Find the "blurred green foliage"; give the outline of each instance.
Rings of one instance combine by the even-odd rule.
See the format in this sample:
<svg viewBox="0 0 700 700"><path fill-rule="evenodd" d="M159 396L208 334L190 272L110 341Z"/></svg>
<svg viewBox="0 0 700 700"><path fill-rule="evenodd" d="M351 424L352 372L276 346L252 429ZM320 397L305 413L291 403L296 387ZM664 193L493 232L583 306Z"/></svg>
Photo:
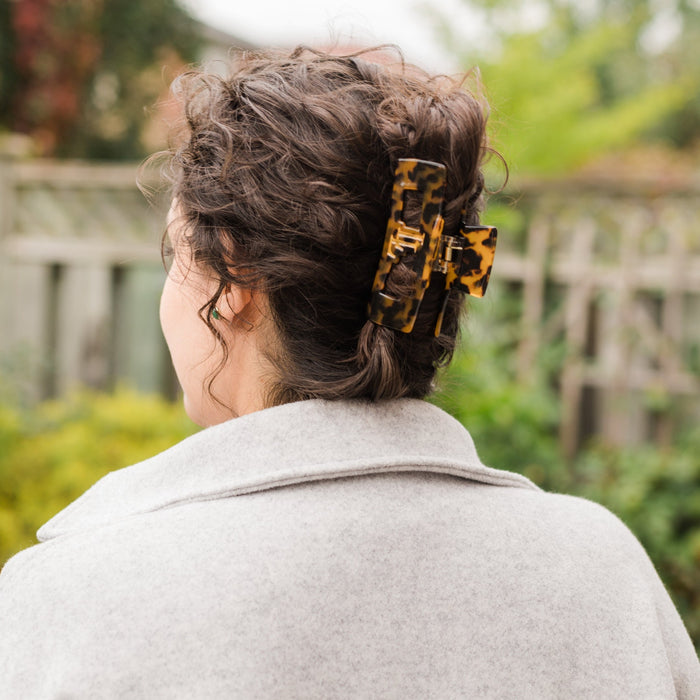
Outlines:
<svg viewBox="0 0 700 700"><path fill-rule="evenodd" d="M565 43L549 45L547 31L512 37L506 44L497 62L481 63L482 77L493 103L496 145L517 170L537 174L555 174L567 172L611 150L625 148L639 141L640 137L683 106L697 84L689 76L673 81L640 85L638 90L606 98L604 82L600 80L600 67L617 48L631 41L629 26L604 25L595 27Z"/></svg>
<svg viewBox="0 0 700 700"><path fill-rule="evenodd" d="M626 152L643 144L661 143L671 150L698 146L700 135L700 10L692 2L660 3L653 0L612 0L608 2L580 3L573 0L464 0L481 31L472 42L459 36L459 24L427 7L440 36L466 69L478 64L492 110L491 117L494 145L519 174L557 175L571 171L611 152Z"/></svg>
<svg viewBox="0 0 700 700"><path fill-rule="evenodd" d="M142 460L163 450L196 430L181 408L155 396L146 396L122 389L112 395L81 393L67 399L45 402L32 409L14 408L6 404L0 406L0 565L15 552L36 542L35 533L39 526L77 497L93 483L108 472Z"/></svg>

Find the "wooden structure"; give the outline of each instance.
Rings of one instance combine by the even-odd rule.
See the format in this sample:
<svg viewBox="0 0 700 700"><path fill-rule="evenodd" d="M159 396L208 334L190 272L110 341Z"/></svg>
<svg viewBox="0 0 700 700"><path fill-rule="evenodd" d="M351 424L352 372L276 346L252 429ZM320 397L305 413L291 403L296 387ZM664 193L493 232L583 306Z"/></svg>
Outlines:
<svg viewBox="0 0 700 700"><path fill-rule="evenodd" d="M520 332L515 343L520 381L528 381L544 352L558 347L560 360L549 376L562 401L562 447L571 455L585 437L597 434L615 442L670 441L677 427L700 417L700 187L686 183L619 185L567 181L559 183L530 183L501 199L520 222L501 229L492 286L485 304L519 301ZM26 395L39 398L61 394L78 384L107 389L122 380L142 390L173 394L176 387L158 321L158 300L165 275L159 253L166 205L150 206L136 187L136 165L107 166L67 163L0 161L0 372L22 378Z"/></svg>
<svg viewBox="0 0 700 700"><path fill-rule="evenodd" d="M5 373L22 394L36 399L62 394L79 384L106 390L121 380L145 390L172 393L172 371L158 322L158 301L165 274L160 258L160 238L164 225L164 206L150 206L136 186L137 166L0 161L0 360Z"/></svg>
<svg viewBox="0 0 700 700"><path fill-rule="evenodd" d="M507 232L494 275L521 293L521 330L518 346L518 375L526 382L544 347L561 343L563 360L554 378L562 403L561 441L565 454L573 455L583 439L596 434L617 445L652 440L661 444L670 442L675 431L700 417L700 186L689 183L638 182L618 183L569 180L557 183L528 183L519 191L517 206L524 214L517 247L510 247Z"/></svg>

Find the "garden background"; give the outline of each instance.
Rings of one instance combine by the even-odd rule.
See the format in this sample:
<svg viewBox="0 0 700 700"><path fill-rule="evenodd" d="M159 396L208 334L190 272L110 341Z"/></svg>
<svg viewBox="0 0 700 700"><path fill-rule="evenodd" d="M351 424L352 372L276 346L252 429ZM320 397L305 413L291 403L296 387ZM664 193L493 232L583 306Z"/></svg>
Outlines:
<svg viewBox="0 0 700 700"><path fill-rule="evenodd" d="M465 48L453 23L426 6L426 16L465 69L478 65L468 82L476 90L482 82L491 107L492 144L511 166L508 185L500 158L490 158L487 177L493 194L483 220L499 226L499 247L488 297L471 302L461 349L434 399L468 427L486 464L523 473L544 488L593 498L620 516L642 541L665 582L696 644L700 645L700 125L700 7L692 0L619 0L585 5L559 0L528 3L523 0L475 0L470 4L488 29L488 40ZM133 185L139 159L164 146L173 106L166 99L168 81L190 61L225 55L229 47L250 48L245 41L197 23L172 0L26 0L0 4L0 563L34 541L35 529L105 473L156 453L196 430L183 413L157 322L157 300L164 273L157 258L163 206L153 172L141 175L154 200L149 204Z"/></svg>

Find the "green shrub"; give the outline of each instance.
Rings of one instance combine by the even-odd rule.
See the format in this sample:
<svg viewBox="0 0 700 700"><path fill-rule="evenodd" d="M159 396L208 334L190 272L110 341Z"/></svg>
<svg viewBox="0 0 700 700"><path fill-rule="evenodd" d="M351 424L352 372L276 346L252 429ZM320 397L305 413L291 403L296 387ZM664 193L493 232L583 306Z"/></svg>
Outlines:
<svg viewBox="0 0 700 700"><path fill-rule="evenodd" d="M125 389L111 395L80 393L66 400L47 402L32 410L22 411L5 406L0 407L0 565L15 552L36 542L35 533L38 527L76 498L104 474L154 455L194 432L195 427L185 415L182 408L157 397L139 395Z"/></svg>
<svg viewBox="0 0 700 700"><path fill-rule="evenodd" d="M443 389L433 400L457 418L469 429L482 459L488 466L522 473L546 490L581 496L602 504L618 516L636 535L647 551L677 607L700 652L700 430L688 434L672 448L661 450L650 445L622 448L600 443L589 445L569 464L559 455L558 444L559 411L556 398L541 381L525 387L514 381L499 349L477 343L478 355L462 349L443 379Z"/></svg>
<svg viewBox="0 0 700 700"><path fill-rule="evenodd" d="M685 622L691 636L700 651L700 431L672 449L659 450L646 446L621 450L604 445L596 445L583 452L576 461L574 472L576 482L571 491L602 504L618 515L639 538L653 561Z"/></svg>
<svg viewBox="0 0 700 700"><path fill-rule="evenodd" d="M441 391L433 397L433 401L460 421L467 428L474 439L480 457L486 465L523 474L547 490L565 490L568 484L567 470L559 455L557 434L559 418L558 405L555 396L539 385L522 386L511 379L507 368L494 361L484 361L484 353L472 354L464 351L456 355L450 368L441 381Z"/></svg>

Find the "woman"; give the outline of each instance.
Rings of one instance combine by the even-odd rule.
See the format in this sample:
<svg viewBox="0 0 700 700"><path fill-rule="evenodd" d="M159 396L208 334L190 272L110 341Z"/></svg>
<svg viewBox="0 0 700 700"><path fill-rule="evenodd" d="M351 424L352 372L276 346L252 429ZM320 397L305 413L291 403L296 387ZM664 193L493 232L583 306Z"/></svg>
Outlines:
<svg viewBox="0 0 700 700"><path fill-rule="evenodd" d="M173 201L167 229L174 258L163 293L160 318L191 418L209 428L150 460L110 474L39 530L42 543L12 559L0 579L0 679L5 697L464 698L700 698L700 668L684 626L640 544L614 516L590 502L544 493L522 476L484 467L466 430L440 410L420 400L432 390L436 368L452 356L465 292L480 297L487 285L496 231L478 224L482 184L480 162L486 150L484 105L458 86L405 67L384 67L360 57L335 57L299 50L288 56L268 54L244 56L228 79L193 73L180 81L188 132L173 156Z"/></svg>

